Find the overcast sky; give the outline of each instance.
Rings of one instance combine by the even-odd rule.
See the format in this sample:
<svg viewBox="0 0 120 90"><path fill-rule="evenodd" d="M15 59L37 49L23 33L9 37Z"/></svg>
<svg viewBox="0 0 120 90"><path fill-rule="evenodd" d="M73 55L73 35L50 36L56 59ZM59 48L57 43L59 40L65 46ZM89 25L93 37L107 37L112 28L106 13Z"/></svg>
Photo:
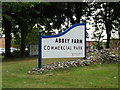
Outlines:
<svg viewBox="0 0 120 90"><path fill-rule="evenodd" d="M92 25L87 24L87 26L86 27L91 29L86 31L89 33L87 34L89 34L89 38L86 40L90 41L94 41L94 39L92 39L93 35L93 33L95 30L92 26ZM118 31L113 30L114 32L115 33L111 33L111 38L119 38L119 36ZM106 32L106 30L103 30L103 34L101 34L105 36L104 37L103 39L107 39Z"/></svg>

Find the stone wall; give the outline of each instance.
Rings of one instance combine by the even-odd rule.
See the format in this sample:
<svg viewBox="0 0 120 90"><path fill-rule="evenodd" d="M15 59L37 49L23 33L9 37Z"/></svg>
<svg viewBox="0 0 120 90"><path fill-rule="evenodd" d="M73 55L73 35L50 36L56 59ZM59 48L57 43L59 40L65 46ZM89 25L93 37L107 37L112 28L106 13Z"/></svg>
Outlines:
<svg viewBox="0 0 120 90"><path fill-rule="evenodd" d="M97 64L112 63L116 64L120 63L120 56L118 56L113 53L109 50L105 49L107 50L101 50L97 52L91 53L91 54L87 56L87 59L83 59L71 60L67 62L54 62L50 64L45 65L41 68L34 68L30 71L27 72L30 74L39 73L48 72L53 70L57 70L66 69L70 67L74 67L87 66L93 64Z"/></svg>

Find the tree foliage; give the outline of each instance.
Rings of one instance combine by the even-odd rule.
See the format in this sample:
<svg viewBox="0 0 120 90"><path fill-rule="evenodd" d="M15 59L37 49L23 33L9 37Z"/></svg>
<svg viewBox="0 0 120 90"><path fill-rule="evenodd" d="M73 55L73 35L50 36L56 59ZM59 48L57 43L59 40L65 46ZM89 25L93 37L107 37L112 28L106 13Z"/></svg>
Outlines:
<svg viewBox="0 0 120 90"><path fill-rule="evenodd" d="M6 44L6 52L5 56L8 57L12 56L10 54L10 49L11 45L10 47L11 43L10 44L11 36L12 31L17 38L18 34L16 33L20 32L21 41L20 45L21 43L21 56L24 56L25 47L25 43L26 37L29 31L33 29L32 28L35 23L34 17L32 16L31 18L31 14L30 9L34 8L33 7L33 4L31 3L20 3L16 2L12 3L11 2L7 3L3 3L3 24L5 31L5 36L6 40L5 38ZM18 26L16 29L16 25Z"/></svg>
<svg viewBox="0 0 120 90"><path fill-rule="evenodd" d="M6 48L6 57L8 57L12 54L10 54L11 40L11 34L15 35L14 36L14 40L16 44L20 44L21 50L21 56L24 56L25 48L28 43L35 43L36 40L37 42L37 33L40 29L41 30L43 31L43 35L48 35L55 34L55 30L58 30L58 33L60 33L71 25L78 23L83 22L84 18L85 20L86 18L88 23L88 19L93 18L95 23L94 27L96 27L96 31L94 31L94 37L97 38L98 41L100 41L103 36L102 35L103 30L106 30L107 38L107 42L106 47L109 48L109 44L111 35L111 32L114 28L114 30L118 30L119 25L120 11L120 2L113 3L107 2L95 3L75 2L40 2L36 3L32 2L8 2L4 2L3 5L2 9L3 13L3 29L5 34ZM101 32L97 33L96 32L101 30Z"/></svg>
<svg viewBox="0 0 120 90"><path fill-rule="evenodd" d="M118 10L120 7L120 2L101 2L99 3L95 2L95 3L90 4L93 5L93 8L91 8L92 14L93 20L94 18L95 24L94 22L96 29L97 27L97 26L101 24L102 26L101 30L106 30L107 39L106 48L109 48L110 39L112 31L113 30L118 30L119 23L118 19L120 16L120 11Z"/></svg>

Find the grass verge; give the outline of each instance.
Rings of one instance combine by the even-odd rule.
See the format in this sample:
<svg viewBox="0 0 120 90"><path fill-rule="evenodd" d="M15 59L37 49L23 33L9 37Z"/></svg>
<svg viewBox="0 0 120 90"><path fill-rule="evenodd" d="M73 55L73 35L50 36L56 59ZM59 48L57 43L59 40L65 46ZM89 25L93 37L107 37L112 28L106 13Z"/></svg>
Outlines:
<svg viewBox="0 0 120 90"><path fill-rule="evenodd" d="M35 67L37 67L37 57L34 57L30 58L20 58L13 60L6 60L2 65L2 70L3 70L2 74L3 78L2 76L3 82L2 80L3 88L118 88L118 65L116 64L108 64L96 65L96 64L88 66L78 67L72 67L65 70L53 71L42 74L32 74L34 75L27 74L28 71ZM66 61L71 60L69 59L43 59L43 64L47 64L53 62ZM73 58L71 59L72 61L73 59Z"/></svg>

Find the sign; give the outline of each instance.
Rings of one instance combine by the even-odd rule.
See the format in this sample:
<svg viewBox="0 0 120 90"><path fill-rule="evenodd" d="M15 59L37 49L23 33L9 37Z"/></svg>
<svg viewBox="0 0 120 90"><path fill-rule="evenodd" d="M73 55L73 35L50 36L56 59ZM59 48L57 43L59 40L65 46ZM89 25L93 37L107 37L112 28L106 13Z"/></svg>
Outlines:
<svg viewBox="0 0 120 90"><path fill-rule="evenodd" d="M34 55L38 55L38 45L30 45L30 54L29 52L30 56Z"/></svg>
<svg viewBox="0 0 120 90"><path fill-rule="evenodd" d="M45 36L39 35L39 59L44 58L70 58L81 57L86 58L86 24L84 23L80 23L82 24L76 24L72 26L63 32L59 34L55 35L51 35ZM41 63L40 59L39 62L40 63Z"/></svg>

